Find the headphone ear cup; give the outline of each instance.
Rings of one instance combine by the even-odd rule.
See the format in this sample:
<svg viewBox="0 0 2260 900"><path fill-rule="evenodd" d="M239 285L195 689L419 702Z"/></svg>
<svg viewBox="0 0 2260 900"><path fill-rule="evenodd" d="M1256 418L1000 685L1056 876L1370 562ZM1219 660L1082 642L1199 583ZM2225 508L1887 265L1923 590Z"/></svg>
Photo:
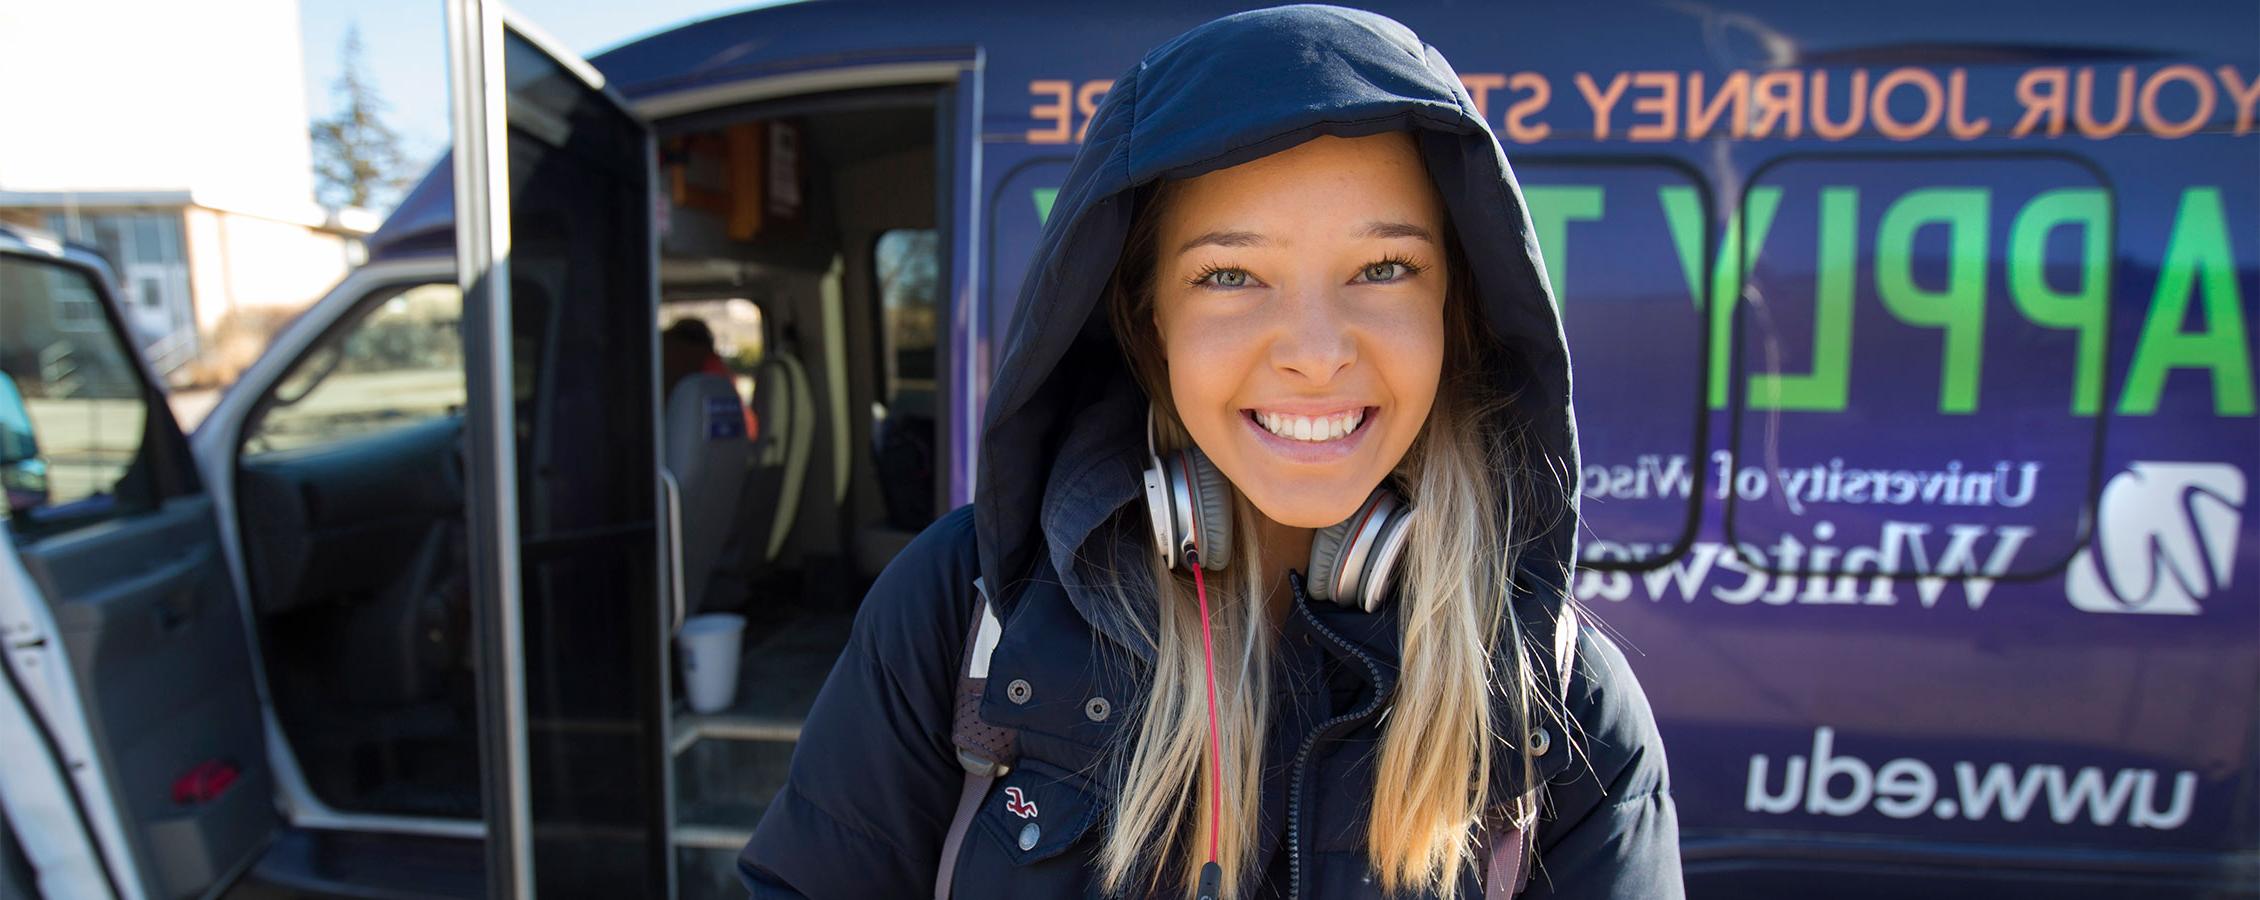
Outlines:
<svg viewBox="0 0 2260 900"><path fill-rule="evenodd" d="M1338 567L1352 525L1361 519L1364 509L1362 505L1359 513L1344 521L1319 530L1313 537L1308 575L1305 581L1306 593L1317 600L1333 600Z"/></svg>
<svg viewBox="0 0 2260 900"><path fill-rule="evenodd" d="M1370 612L1378 608L1392 590L1397 563L1409 532L1410 510L1389 487L1378 487L1349 519L1320 530L1313 538L1310 574L1304 587L1311 597Z"/></svg>
<svg viewBox="0 0 2260 900"><path fill-rule="evenodd" d="M1401 558L1408 536L1411 522L1410 507L1400 503L1388 516L1381 530L1361 577L1360 603L1366 612L1374 611L1393 594Z"/></svg>
<svg viewBox="0 0 2260 900"><path fill-rule="evenodd" d="M1210 462L1198 447L1189 444L1179 455L1190 469L1195 526L1198 530L1195 545L1199 552L1200 563L1205 570L1220 570L1230 563L1234 542L1230 488L1225 477Z"/></svg>
<svg viewBox="0 0 2260 900"><path fill-rule="evenodd" d="M1172 494L1170 472L1173 465L1149 454L1147 466L1142 474L1146 502L1156 551L1162 556L1166 565L1171 568L1177 567L1181 561L1177 555L1178 538L1175 513L1170 498Z"/></svg>

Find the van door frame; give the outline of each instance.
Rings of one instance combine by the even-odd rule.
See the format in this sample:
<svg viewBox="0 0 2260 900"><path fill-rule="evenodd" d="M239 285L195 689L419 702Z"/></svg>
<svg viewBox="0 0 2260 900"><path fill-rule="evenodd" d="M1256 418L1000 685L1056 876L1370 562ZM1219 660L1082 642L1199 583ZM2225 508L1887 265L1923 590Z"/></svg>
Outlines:
<svg viewBox="0 0 2260 900"><path fill-rule="evenodd" d="M243 431L254 409L306 354L322 344L338 327L351 327L353 311L374 294L411 285L446 283L456 280L455 260L444 255L377 260L358 268L276 335L265 352L237 379L189 438L202 477L223 527L219 531L224 558L239 589L249 596L250 579L237 495L237 475ZM270 679L254 602L244 602L242 610L254 650L251 661L267 732L267 750L278 803L290 827L474 839L485 836L484 824L478 820L342 810L328 804L313 792L288 734L275 711Z"/></svg>
<svg viewBox="0 0 2260 900"><path fill-rule="evenodd" d="M648 413L636 426L648 433L648 468L637 474L608 473L633 494L648 491L649 509L606 524L639 541L648 527L650 584L629 589L637 598L649 586L649 608L630 613L649 616L651 645L633 650L625 675L650 690L632 705L651 738L621 760L642 770L615 774L659 794L643 817L644 872L654 879L638 892L674 893L669 836L666 722L670 696L666 648L671 638L670 550L656 411L660 407L657 321L656 156L649 121L636 113L595 68L531 24L484 0L448 0L457 271L464 303L466 515L475 646L481 660L477 684L488 897L531 898L538 873L534 844L532 731L528 668L555 648L529 653L525 596L529 548L524 538L518 460L522 442L546 437L520 434L516 384L518 319L513 306L513 196L539 182L541 171L511 172L513 126L560 147L584 126L591 141L616 136L638 141L629 170L642 189L631 205L643 214L641 246L617 248L642 269L640 305L632 311L645 328L643 396L615 409ZM571 86L577 104L588 98L607 115L597 124L558 118L534 77L525 96L513 96L505 62L511 40L519 41ZM561 765L555 741L588 723L554 719L544 721L544 764ZM542 393L555 361L538 355L534 431L555 425ZM569 823L549 829L544 840L607 841L632 832L601 833ZM535 520L542 540L555 544L553 509ZM545 627L557 626L555 599L543 591ZM527 252L555 252L539 241L526 244ZM543 479L550 464L539 462L532 474ZM642 578L632 562L625 577Z"/></svg>
<svg viewBox="0 0 2260 900"><path fill-rule="evenodd" d="M662 135L680 130L685 121L720 111L858 89L928 86L942 93L936 105L937 165L944 166L936 183L938 226L950 232L950 246L942 263L951 325L949 334L938 338L939 366L948 366L943 401L960 408L940 419L938 474L936 492L945 510L960 487L971 485L970 453L959 456L958 442L977 438L980 409L971 399L974 384L986 384L987 369L977 351L982 337L976 330L984 317L975 307L981 193L980 96L985 54L979 46L905 51L895 58L869 59L838 67L785 72L633 98L629 108ZM670 760L697 740L727 732L696 721L678 734L676 716L668 715L665 726ZM677 840L680 823L675 806L674 765L666 766L667 844L673 848L700 845ZM673 646L664 647L665 676L673 677ZM661 250L655 229L653 252L655 274ZM670 866L670 898L678 892ZM670 604L680 602L670 585ZM652 339L657 340L656 312Z"/></svg>
<svg viewBox="0 0 2260 900"><path fill-rule="evenodd" d="M531 816L522 622L513 412L511 324L507 85L502 68L506 24L501 7L478 0L447 0L447 24L453 132L454 224L458 283L462 291L466 390L465 437L465 506L474 639L480 660L476 685L488 897L524 899L532 896Z"/></svg>

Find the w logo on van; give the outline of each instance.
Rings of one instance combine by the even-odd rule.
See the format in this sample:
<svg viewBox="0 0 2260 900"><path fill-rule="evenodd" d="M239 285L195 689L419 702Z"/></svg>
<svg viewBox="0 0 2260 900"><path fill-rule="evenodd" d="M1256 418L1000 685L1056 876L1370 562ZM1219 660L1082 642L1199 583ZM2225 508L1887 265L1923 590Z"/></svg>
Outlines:
<svg viewBox="0 0 2260 900"><path fill-rule="evenodd" d="M2066 594L2074 607L2087 612L2192 615L2200 612L2199 601L2229 586L2246 493L2245 474L2228 463L2136 462L2108 482L2101 495L2095 537L2074 556L2066 576Z"/></svg>

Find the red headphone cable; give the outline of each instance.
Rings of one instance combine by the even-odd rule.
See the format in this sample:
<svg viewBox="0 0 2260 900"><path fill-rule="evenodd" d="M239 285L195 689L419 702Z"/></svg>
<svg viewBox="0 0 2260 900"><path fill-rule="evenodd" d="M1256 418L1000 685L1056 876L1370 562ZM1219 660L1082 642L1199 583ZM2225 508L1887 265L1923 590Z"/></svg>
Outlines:
<svg viewBox="0 0 2260 900"><path fill-rule="evenodd" d="M1209 723L1209 740L1212 757L1211 798L1211 831L1209 841L1209 859L1201 870L1197 894L1198 900L1216 900L1220 894L1221 872L1218 857L1220 826L1222 768L1213 657L1213 643L1209 622L1210 616L1201 564L1196 550L1188 550L1185 555L1195 579L1201 617Z"/></svg>

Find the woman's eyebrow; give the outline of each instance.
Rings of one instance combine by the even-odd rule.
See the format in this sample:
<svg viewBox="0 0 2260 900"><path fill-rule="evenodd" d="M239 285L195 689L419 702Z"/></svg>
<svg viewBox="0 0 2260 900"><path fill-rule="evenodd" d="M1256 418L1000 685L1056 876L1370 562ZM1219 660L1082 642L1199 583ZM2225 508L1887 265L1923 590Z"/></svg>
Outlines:
<svg viewBox="0 0 2260 900"><path fill-rule="evenodd" d="M1261 246L1268 242L1264 236L1256 232L1236 230L1213 230L1195 237L1187 241L1178 248L1177 254L1180 255L1202 246L1211 245L1226 247L1240 247Z"/></svg>
<svg viewBox="0 0 2260 900"><path fill-rule="evenodd" d="M1197 236L1183 243L1176 252L1178 256L1202 246L1241 247L1263 246L1270 242L1261 233L1242 230L1213 230ZM1437 241L1429 230L1419 225L1405 222L1372 221L1365 224L1363 236L1378 239L1412 238L1433 244Z"/></svg>
<svg viewBox="0 0 2260 900"><path fill-rule="evenodd" d="M1437 241L1428 229L1413 223L1374 221L1367 223L1364 234L1368 237L1385 239L1400 238L1413 238L1433 244Z"/></svg>

